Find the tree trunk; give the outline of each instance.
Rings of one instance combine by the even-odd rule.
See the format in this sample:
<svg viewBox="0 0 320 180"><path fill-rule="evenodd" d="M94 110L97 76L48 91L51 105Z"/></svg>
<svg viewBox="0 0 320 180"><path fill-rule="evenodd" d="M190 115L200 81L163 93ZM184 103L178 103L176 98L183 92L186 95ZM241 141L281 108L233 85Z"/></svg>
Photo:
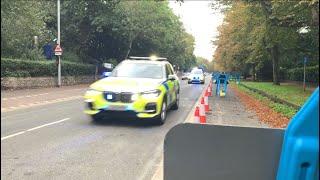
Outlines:
<svg viewBox="0 0 320 180"><path fill-rule="evenodd" d="M98 64L96 64L95 75L95 80L99 79L98 78Z"/></svg>
<svg viewBox="0 0 320 180"><path fill-rule="evenodd" d="M255 65L253 64L252 68L252 72L253 76L252 74L253 80L254 81L256 81L256 74Z"/></svg>
<svg viewBox="0 0 320 180"><path fill-rule="evenodd" d="M273 69L273 84L276 85L280 85L279 78L279 52L278 45L274 45L271 49L271 54Z"/></svg>
<svg viewBox="0 0 320 180"><path fill-rule="evenodd" d="M319 3L318 5L314 5L311 10L312 14L312 25L318 27L319 25L319 11L318 7Z"/></svg>
<svg viewBox="0 0 320 180"><path fill-rule="evenodd" d="M131 40L129 44L129 46L126 54L125 59L127 59L130 53L132 46L133 40Z"/></svg>

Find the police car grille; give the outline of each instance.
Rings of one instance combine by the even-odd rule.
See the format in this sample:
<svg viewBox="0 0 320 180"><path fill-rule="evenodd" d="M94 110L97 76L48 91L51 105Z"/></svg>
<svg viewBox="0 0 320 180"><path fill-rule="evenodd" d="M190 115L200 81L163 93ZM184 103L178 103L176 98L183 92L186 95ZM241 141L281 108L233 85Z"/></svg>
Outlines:
<svg viewBox="0 0 320 180"><path fill-rule="evenodd" d="M116 102L120 100L120 94L119 93L111 92L104 92L103 96L104 94L104 99L110 102ZM109 96L113 97L110 99L108 99L108 95Z"/></svg>
<svg viewBox="0 0 320 180"><path fill-rule="evenodd" d="M124 92L122 93L121 94L120 98L121 102L129 103L133 101L131 99L132 93L128 93Z"/></svg>
<svg viewBox="0 0 320 180"><path fill-rule="evenodd" d="M133 101L131 99L132 93L122 92L123 93L108 92L104 92L104 99L110 102L117 102L122 101L120 102L129 103ZM112 97L112 99L108 99L108 95L111 95Z"/></svg>

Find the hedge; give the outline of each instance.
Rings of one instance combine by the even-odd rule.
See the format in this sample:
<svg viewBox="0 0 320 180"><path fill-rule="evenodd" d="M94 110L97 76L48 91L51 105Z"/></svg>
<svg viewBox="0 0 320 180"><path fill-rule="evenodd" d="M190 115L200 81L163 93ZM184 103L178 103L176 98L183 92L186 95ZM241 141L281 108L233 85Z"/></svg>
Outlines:
<svg viewBox="0 0 320 180"><path fill-rule="evenodd" d="M303 81L303 76L304 72L303 68L292 68L294 69L289 69L288 68L287 73L283 74L285 75L285 79L289 80L298 81ZM306 81L309 82L318 83L319 81L319 65L315 65L317 66L312 66L306 67Z"/></svg>
<svg viewBox="0 0 320 180"><path fill-rule="evenodd" d="M57 66L55 62L56 61L36 61L24 60L4 58L1 58L1 77L48 77L57 76ZM62 61L61 66L61 75L64 76L69 76L90 75L94 75L95 73L95 66L90 64L85 64L75 63L64 61Z"/></svg>

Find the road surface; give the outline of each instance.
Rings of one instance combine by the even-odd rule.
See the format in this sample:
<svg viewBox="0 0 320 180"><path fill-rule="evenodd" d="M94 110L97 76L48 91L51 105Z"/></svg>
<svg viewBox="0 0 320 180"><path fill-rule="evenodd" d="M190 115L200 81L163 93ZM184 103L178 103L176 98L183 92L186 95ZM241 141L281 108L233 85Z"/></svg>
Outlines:
<svg viewBox="0 0 320 180"><path fill-rule="evenodd" d="M185 81L181 81L181 98L179 111L169 111L166 123L162 126L153 125L139 121L112 121L97 123L92 122L90 118L83 114L84 104L81 97L87 88L86 86L33 90L6 92L2 93L1 99L2 105L1 110L2 114L1 121L1 178L6 179L101 179L119 180L124 179L135 179L142 180L151 178L160 162L165 134L175 125L184 121L203 89L204 85L188 85Z"/></svg>

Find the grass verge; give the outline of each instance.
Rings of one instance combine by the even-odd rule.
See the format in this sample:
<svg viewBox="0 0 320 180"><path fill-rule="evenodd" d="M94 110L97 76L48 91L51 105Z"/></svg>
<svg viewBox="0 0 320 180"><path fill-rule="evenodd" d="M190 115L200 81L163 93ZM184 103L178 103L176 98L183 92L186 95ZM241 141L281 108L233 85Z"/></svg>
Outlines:
<svg viewBox="0 0 320 180"><path fill-rule="evenodd" d="M289 106L283 104L277 103L274 102L269 99L268 98L261 95L255 92L251 91L248 89L242 86L239 86L234 83L232 83L233 86L238 88L239 90L248 94L256 99L260 101L272 109L276 112L280 113L281 114L290 119L296 114L297 110Z"/></svg>
<svg viewBox="0 0 320 180"><path fill-rule="evenodd" d="M279 85L281 86L274 85L270 82L240 82L243 84L249 87L250 87L263 91L269 95L273 95L279 98L287 101L298 106L302 106L306 101L311 94L312 94L312 90L308 89L304 92L301 86L291 84ZM277 105L272 105L277 109L283 109L284 107Z"/></svg>

